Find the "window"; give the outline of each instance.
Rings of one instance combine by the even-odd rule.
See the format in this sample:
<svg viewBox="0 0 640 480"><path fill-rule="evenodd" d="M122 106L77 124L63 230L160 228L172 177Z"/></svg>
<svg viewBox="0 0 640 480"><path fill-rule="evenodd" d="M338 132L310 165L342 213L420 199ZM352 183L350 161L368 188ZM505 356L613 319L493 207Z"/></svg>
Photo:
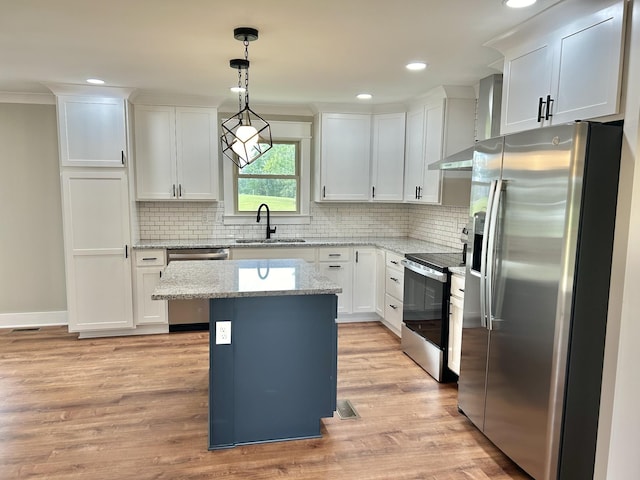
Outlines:
<svg viewBox="0 0 640 480"><path fill-rule="evenodd" d="M242 169L235 167L234 173L236 213L256 212L261 203L267 203L271 212L287 212L298 213L300 204L299 194L300 190L300 175L299 142L274 141L272 148L254 162Z"/></svg>
<svg viewBox="0 0 640 480"><path fill-rule="evenodd" d="M274 148L240 171L229 158L222 161L224 184L224 225L255 225L257 209L261 203L267 203L272 213L272 220L279 225L296 225L309 224L311 218L309 214L311 191L311 122L274 120L270 122ZM269 155L274 155L273 159L269 161ZM267 166L266 162L274 162ZM275 185L279 185L279 192Z"/></svg>

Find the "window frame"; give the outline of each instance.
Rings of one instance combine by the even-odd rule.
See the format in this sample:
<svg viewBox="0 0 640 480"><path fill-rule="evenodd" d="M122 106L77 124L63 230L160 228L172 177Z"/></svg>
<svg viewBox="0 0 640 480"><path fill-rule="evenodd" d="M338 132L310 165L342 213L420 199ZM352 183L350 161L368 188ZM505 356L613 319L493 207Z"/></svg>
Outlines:
<svg viewBox="0 0 640 480"><path fill-rule="evenodd" d="M241 211L239 209L238 184L238 180L242 178L265 179L285 179L290 180L292 179L296 181L296 209L287 211L270 209L271 214L300 214L300 195L301 191L300 166L300 150L301 148L300 141L286 140L279 140L273 139L271 144L290 145L295 145L295 175L275 175L253 174L240 174L240 168L234 165L233 172L233 180L234 194L233 199L235 216L255 212Z"/></svg>
<svg viewBox="0 0 640 480"><path fill-rule="evenodd" d="M270 216L280 224L310 224L311 174L311 161L312 121L269 121L273 142L299 142L298 154L299 158L299 189L298 197L299 207L298 212L275 212ZM223 179L223 225L255 225L256 212L236 212L236 203L237 194L234 185L234 169L236 165L229 159L221 155ZM219 120L224 122L224 117Z"/></svg>

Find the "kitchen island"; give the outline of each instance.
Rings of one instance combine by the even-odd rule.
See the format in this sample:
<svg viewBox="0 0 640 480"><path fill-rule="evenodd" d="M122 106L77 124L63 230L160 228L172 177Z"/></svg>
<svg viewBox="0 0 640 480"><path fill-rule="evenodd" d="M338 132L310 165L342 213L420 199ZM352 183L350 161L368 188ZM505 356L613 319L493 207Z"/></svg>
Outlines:
<svg viewBox="0 0 640 480"><path fill-rule="evenodd" d="M226 448L241 444L320 437L320 418L332 417L336 404L337 345L337 294L342 290L328 279L319 275L311 264L299 259L273 260L230 260L210 262L185 261L168 264L152 298L156 300L195 299L208 298L210 303L209 437L209 450Z"/></svg>

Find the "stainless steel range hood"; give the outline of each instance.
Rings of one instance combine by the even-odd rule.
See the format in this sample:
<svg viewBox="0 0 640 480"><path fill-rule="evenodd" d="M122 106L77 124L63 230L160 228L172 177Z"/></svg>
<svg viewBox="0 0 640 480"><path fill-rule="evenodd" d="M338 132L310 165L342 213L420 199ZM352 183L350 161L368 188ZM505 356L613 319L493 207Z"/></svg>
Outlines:
<svg viewBox="0 0 640 480"><path fill-rule="evenodd" d="M476 124L477 140L480 141L500 135L500 122L502 90L502 74L494 74L480 80L479 87L479 95L477 109L477 120ZM429 170L471 170L473 161L473 157L474 147L473 146L449 156L428 166Z"/></svg>

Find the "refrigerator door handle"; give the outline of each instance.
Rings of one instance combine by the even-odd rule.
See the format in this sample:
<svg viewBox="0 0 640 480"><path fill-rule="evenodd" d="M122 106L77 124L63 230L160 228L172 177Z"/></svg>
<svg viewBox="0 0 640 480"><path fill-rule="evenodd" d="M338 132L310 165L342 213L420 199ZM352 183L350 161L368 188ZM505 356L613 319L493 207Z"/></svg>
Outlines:
<svg viewBox="0 0 640 480"><path fill-rule="evenodd" d="M486 256L486 292L487 326L488 330L493 330L493 310L492 306L493 294L493 288L495 256L496 236L498 221L498 215L504 183L502 179L497 181L491 204L490 212L490 226L488 236L488 242Z"/></svg>
<svg viewBox="0 0 640 480"><path fill-rule="evenodd" d="M481 323L482 327L487 328L487 291L486 293L487 265L488 240L491 221L491 213L493 205L497 182L497 180L492 180L490 184L486 209L481 251L480 268L480 309Z"/></svg>

